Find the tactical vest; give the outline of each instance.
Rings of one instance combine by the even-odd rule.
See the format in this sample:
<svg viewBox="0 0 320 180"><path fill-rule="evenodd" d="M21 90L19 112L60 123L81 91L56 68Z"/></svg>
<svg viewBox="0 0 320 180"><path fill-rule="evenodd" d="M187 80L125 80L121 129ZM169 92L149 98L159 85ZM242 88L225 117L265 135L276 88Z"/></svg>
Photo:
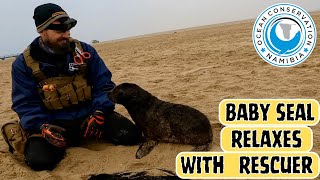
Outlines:
<svg viewBox="0 0 320 180"><path fill-rule="evenodd" d="M78 104L87 100L91 100L91 91L92 87L88 85L86 77L85 78L87 65L85 61L83 64L78 65L78 72L71 76L67 76L63 74L59 74L57 77L47 78L41 70L40 71L39 62L33 59L30 54L30 47L28 47L23 53L26 64L32 70L32 74L38 83L38 93L40 94L43 103L47 109L52 110L56 110L70 107ZM80 42L73 39L70 41L74 42L76 47L83 51L83 49Z"/></svg>

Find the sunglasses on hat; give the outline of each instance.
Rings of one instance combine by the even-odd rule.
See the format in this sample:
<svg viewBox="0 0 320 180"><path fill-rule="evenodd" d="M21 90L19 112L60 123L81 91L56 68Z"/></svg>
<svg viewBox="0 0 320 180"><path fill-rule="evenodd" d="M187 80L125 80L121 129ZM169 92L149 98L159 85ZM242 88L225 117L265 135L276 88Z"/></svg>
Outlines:
<svg viewBox="0 0 320 180"><path fill-rule="evenodd" d="M54 30L59 31L65 32L70 30L72 28L77 24L77 21L75 19L71 18L69 19L68 19L59 24L50 24L49 27L48 25L46 29Z"/></svg>

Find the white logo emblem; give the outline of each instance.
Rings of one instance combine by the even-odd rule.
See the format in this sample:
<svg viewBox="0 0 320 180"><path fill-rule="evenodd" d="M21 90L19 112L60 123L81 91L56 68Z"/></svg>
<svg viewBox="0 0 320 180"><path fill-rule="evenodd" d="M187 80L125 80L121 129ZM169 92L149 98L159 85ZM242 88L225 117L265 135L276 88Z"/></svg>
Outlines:
<svg viewBox="0 0 320 180"><path fill-rule="evenodd" d="M69 71L74 71L80 69L78 68L76 63L69 63Z"/></svg>
<svg viewBox="0 0 320 180"><path fill-rule="evenodd" d="M315 47L317 35L316 27L311 17L304 9L292 4L276 4L268 8L258 16L254 25L252 35L254 46L259 55L267 62L275 66L282 67L287 67L294 66L301 63L307 59Z"/></svg>

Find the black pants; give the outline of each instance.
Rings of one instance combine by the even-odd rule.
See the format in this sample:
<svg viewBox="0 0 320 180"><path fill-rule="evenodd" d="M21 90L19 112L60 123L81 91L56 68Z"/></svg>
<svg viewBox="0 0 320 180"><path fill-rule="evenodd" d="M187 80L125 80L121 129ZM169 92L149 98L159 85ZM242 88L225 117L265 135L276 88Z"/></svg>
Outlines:
<svg viewBox="0 0 320 180"><path fill-rule="evenodd" d="M38 171L45 170L52 170L64 157L65 149L56 147L52 145L45 139L41 137L30 137L25 149L25 161L28 166L34 170ZM106 116L105 127L105 132L104 139L108 140L114 144L119 145L134 145L139 144L142 140L142 134L140 130L129 120L123 116L115 112ZM82 139L79 121L71 123L66 123L62 121L55 124L65 128L66 128L69 133L68 138L74 141L73 145L78 145L78 141Z"/></svg>

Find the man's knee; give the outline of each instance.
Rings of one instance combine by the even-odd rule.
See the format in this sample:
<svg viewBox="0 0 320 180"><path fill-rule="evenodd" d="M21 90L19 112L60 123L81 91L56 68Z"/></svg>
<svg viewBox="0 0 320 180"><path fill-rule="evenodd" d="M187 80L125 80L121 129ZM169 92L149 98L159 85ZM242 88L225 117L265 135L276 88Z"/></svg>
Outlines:
<svg viewBox="0 0 320 180"><path fill-rule="evenodd" d="M109 116L109 119L107 119L106 128L106 133L107 139L110 139L112 143L116 144L117 145L134 145L139 144L142 140L142 133L140 129L128 119L125 117L117 113L113 113L113 114Z"/></svg>
<svg viewBox="0 0 320 180"><path fill-rule="evenodd" d="M133 124L132 123L132 127L124 127L124 128L119 130L119 131L113 139L113 143L119 145L128 145L128 146L132 145L136 145L142 142L142 134L140 130Z"/></svg>
<svg viewBox="0 0 320 180"><path fill-rule="evenodd" d="M25 161L28 166L32 169L36 171L46 170L50 170L54 169L57 164L63 159L65 151L64 149L58 148L54 146L47 142L48 141L43 138L39 137L33 137L28 140L25 151Z"/></svg>

